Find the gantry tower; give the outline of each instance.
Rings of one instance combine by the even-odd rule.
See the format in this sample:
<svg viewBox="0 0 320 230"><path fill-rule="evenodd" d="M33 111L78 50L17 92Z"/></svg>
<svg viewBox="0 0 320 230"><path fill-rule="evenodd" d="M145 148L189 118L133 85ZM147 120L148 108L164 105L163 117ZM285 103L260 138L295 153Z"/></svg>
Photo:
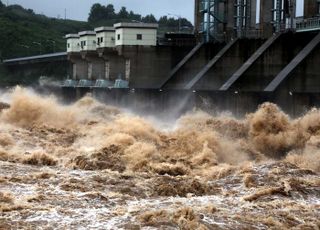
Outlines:
<svg viewBox="0 0 320 230"><path fill-rule="evenodd" d="M228 38L245 37L254 34L251 32L260 32L261 36L267 37L276 32L280 32L288 27L288 24L293 24L293 19L295 16L295 0L260 0L260 16L258 21L256 20L257 10L257 0L195 0L195 24L196 32L201 40L205 42L217 41Z"/></svg>
<svg viewBox="0 0 320 230"><path fill-rule="evenodd" d="M256 6L255 1L247 0L195 0L195 21L196 31L203 36L201 36L204 42L209 42L224 39L231 36L232 37L242 34L255 26Z"/></svg>

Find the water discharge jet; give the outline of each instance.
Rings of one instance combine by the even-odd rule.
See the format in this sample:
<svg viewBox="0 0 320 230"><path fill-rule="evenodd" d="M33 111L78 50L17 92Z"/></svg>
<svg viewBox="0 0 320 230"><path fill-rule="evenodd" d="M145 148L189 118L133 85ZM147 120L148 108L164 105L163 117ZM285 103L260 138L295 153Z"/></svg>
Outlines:
<svg viewBox="0 0 320 230"><path fill-rule="evenodd" d="M16 225L24 223L56 226L60 223L65 227L75 226L71 216L78 216L90 226L96 226L100 223L111 228L130 228L129 224L135 221L138 226L173 227L194 226L228 226L248 228L260 225L266 227L278 226L290 227L297 223L302 229L306 223L317 226L320 212L309 210L318 210L319 200L319 155L320 113L316 108L298 119L291 118L274 104L268 103L263 104L254 112L241 119L222 114L214 116L201 111L192 111L170 122L172 128L164 130L143 116L101 103L89 95L72 104L63 105L54 97L45 97L27 89L17 88L8 93L10 107L3 109L0 116L0 175L1 191L12 195L17 201L3 212L4 224ZM277 216L269 216L269 212L277 212ZM16 221L14 215L20 215L20 222ZM51 175L39 177L44 171ZM191 101L192 93L191 98L186 96L185 103ZM91 216L99 216L98 221ZM207 207L213 205L214 209Z"/></svg>

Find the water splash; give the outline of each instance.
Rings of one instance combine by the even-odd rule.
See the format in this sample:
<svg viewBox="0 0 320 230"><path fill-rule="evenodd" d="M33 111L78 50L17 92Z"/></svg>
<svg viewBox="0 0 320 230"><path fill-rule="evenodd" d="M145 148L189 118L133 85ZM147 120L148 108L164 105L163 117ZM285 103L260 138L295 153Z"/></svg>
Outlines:
<svg viewBox="0 0 320 230"><path fill-rule="evenodd" d="M257 111L240 120L223 113L213 116L201 111L193 111L185 114L171 124L171 128L162 129L155 117L149 119L124 110L100 103L89 95L71 105L63 105L53 96L45 97L23 88L16 88L4 96L9 105L2 108L0 116L0 155L1 171L0 176L1 192L12 198L10 202L0 202L0 206L5 214L4 228L17 224L25 223L46 226L64 223L64 227L69 228L75 224L72 220L73 216L83 217L88 226L102 226L107 223L113 226L129 228L129 224L136 220L138 228L145 226L182 228L186 229L211 227L232 228L269 227L284 228L305 223L309 221L315 227L318 223L319 211L311 213L305 210L319 210L320 134L320 112L316 108L298 119L292 119L274 104L266 103L260 106ZM279 206L286 210L297 210L290 216L271 217L268 213L278 210ZM115 208L108 212L101 204ZM203 200L210 201L212 206L204 205ZM252 214L239 217L245 211ZM87 207L80 206L83 201L87 202ZM142 212L142 207L147 207L146 213ZM19 215L20 221L16 221L15 215ZM255 212L257 220L252 217ZM28 192L28 197L22 195ZM50 214L52 207L54 212Z"/></svg>

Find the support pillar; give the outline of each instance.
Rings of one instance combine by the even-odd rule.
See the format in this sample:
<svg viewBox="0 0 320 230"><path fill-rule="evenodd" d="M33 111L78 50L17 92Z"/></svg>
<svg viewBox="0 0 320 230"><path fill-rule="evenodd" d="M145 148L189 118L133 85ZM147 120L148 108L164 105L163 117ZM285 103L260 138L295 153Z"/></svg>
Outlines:
<svg viewBox="0 0 320 230"><path fill-rule="evenodd" d="M72 63L72 79L75 80L77 79L77 67L76 63Z"/></svg>
<svg viewBox="0 0 320 230"><path fill-rule="evenodd" d="M93 77L92 78L93 69L92 71L93 66L92 62L88 62L88 78L90 81Z"/></svg>
<svg viewBox="0 0 320 230"><path fill-rule="evenodd" d="M268 37L272 36L273 32L273 23L272 25L273 19L273 0L260 0L260 19L259 21L260 29L264 37Z"/></svg>
<svg viewBox="0 0 320 230"><path fill-rule="evenodd" d="M249 23L251 28L254 29L256 29L256 25L257 21L256 23L257 9L257 0L251 0L250 9L249 8L250 12L250 23Z"/></svg>
<svg viewBox="0 0 320 230"><path fill-rule="evenodd" d="M195 31L194 32L198 42L201 42L200 34L199 33L201 30L201 19L200 4L200 0L195 0L195 6L194 25L195 26L194 29Z"/></svg>
<svg viewBox="0 0 320 230"><path fill-rule="evenodd" d="M126 63L125 66L126 64L125 69L125 81L126 79L129 83L131 71L131 61L130 59L126 59Z"/></svg>
<svg viewBox="0 0 320 230"><path fill-rule="evenodd" d="M105 79L110 80L110 63L107 59L105 62Z"/></svg>
<svg viewBox="0 0 320 230"><path fill-rule="evenodd" d="M80 54L81 53L69 53L68 55L68 59L72 64L72 78L73 80L86 79L88 78L88 63L84 60L82 58Z"/></svg>
<svg viewBox="0 0 320 230"><path fill-rule="evenodd" d="M84 59L87 63L87 79L92 80L102 79L105 78L105 63L103 59L99 57L98 53L94 51L95 52L90 52L92 51L88 52L83 52L82 55L83 61Z"/></svg>
<svg viewBox="0 0 320 230"><path fill-rule="evenodd" d="M102 48L98 50L99 56L103 61L104 69L104 73L103 77L108 80L113 81L121 76L123 79L126 75L126 69L125 67L126 61L123 56L113 49L107 48Z"/></svg>
<svg viewBox="0 0 320 230"><path fill-rule="evenodd" d="M309 18L318 17L320 12L320 2L315 0L304 0L304 18Z"/></svg>

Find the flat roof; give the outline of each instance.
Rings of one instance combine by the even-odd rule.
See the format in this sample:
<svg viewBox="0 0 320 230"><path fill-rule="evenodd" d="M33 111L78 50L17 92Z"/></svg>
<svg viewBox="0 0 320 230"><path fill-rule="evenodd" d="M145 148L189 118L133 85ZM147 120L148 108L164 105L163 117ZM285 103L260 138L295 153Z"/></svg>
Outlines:
<svg viewBox="0 0 320 230"><path fill-rule="evenodd" d="M78 34L80 37L83 36L95 36L96 34L96 32L92 31L81 31L83 32L79 32Z"/></svg>
<svg viewBox="0 0 320 230"><path fill-rule="evenodd" d="M77 34L69 34L65 35L65 37L66 39L71 38L79 38L79 35Z"/></svg>
<svg viewBox="0 0 320 230"><path fill-rule="evenodd" d="M115 30L115 28L113 27L106 27L105 26L101 27L95 28L95 32L103 32L107 31L114 32Z"/></svg>
<svg viewBox="0 0 320 230"><path fill-rule="evenodd" d="M150 29L156 29L160 26L158 24L154 23L116 23L118 24L114 24L114 26L116 29L121 28L133 28Z"/></svg>

